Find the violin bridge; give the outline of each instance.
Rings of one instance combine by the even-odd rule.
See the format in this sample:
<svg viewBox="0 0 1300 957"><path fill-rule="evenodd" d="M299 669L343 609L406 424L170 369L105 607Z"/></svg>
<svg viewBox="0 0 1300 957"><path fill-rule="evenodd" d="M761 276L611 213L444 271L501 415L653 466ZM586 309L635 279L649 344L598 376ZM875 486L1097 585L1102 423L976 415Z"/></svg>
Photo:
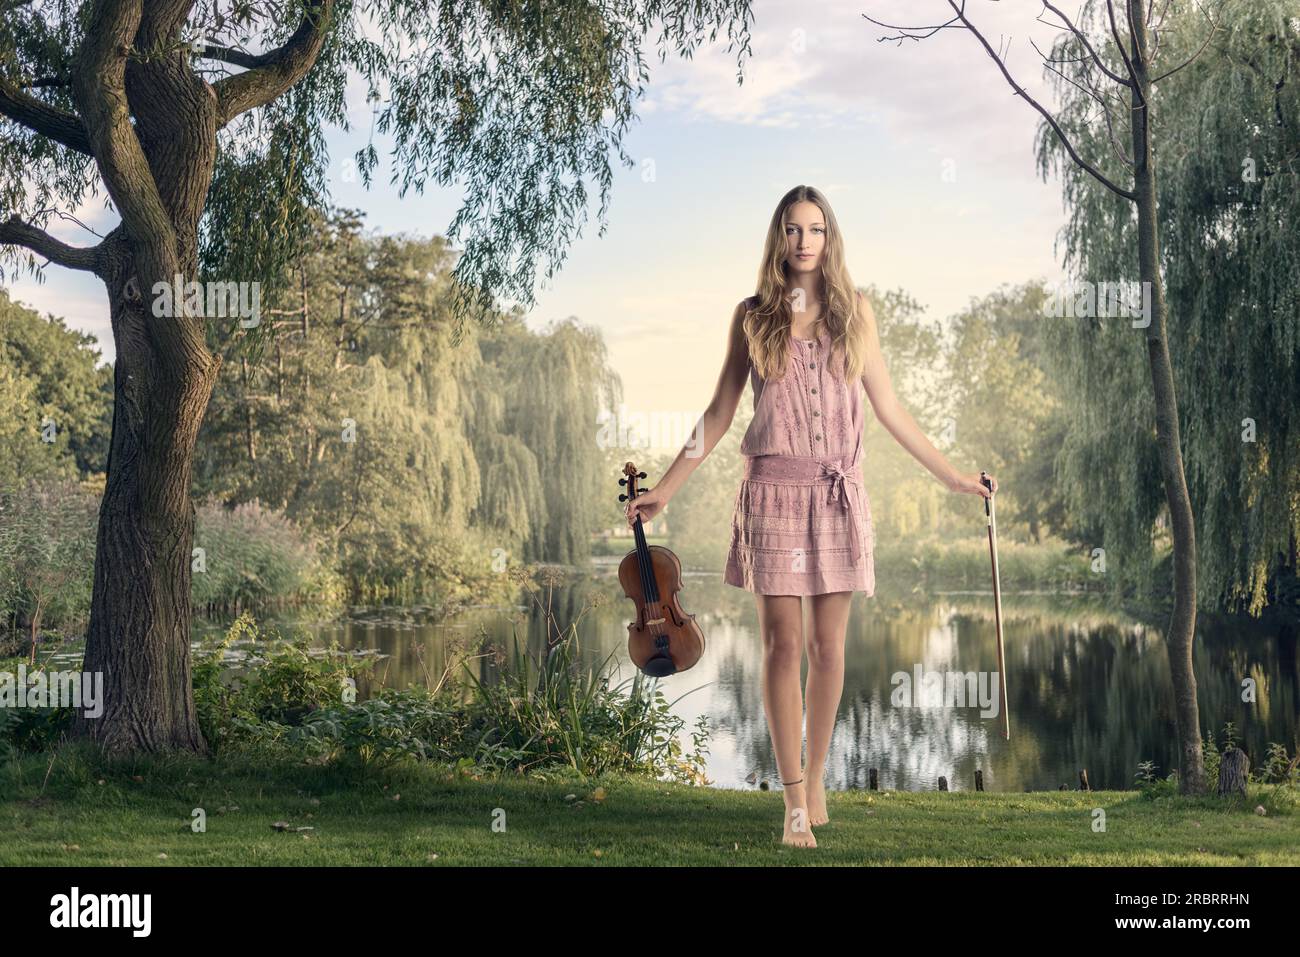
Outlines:
<svg viewBox="0 0 1300 957"><path fill-rule="evenodd" d="M661 617L653 620L649 620L644 624L649 625L653 625L664 624L666 621L666 619Z"/></svg>

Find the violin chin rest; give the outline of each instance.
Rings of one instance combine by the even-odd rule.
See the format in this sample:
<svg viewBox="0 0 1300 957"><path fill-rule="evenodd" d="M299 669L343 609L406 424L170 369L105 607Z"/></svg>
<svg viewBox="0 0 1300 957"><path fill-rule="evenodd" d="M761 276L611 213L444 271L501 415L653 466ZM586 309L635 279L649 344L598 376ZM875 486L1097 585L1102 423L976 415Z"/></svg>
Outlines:
<svg viewBox="0 0 1300 957"><path fill-rule="evenodd" d="M676 668L671 657L667 655L657 655L647 660L645 665L641 670L650 677L663 677L675 673Z"/></svg>

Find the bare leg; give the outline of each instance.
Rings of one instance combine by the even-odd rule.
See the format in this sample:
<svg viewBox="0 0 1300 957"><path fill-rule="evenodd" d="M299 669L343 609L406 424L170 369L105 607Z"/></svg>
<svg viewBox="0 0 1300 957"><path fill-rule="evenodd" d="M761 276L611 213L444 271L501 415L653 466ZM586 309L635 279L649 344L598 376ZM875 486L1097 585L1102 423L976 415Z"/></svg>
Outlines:
<svg viewBox="0 0 1300 957"><path fill-rule="evenodd" d="M811 596L812 621L807 643L809 662L805 695L807 711L807 764L802 773L807 789L809 820L810 825L826 824L828 819L823 779L826 761L844 682L844 654L846 631L853 592L846 591Z"/></svg>
<svg viewBox="0 0 1300 957"><path fill-rule="evenodd" d="M797 781L804 776L801 771L801 752L803 725L803 705L800 684L800 667L803 653L802 600L797 596L774 596L756 595L760 631L763 643L762 687L764 705L781 781ZM785 811L783 843L798 846L816 847L816 841L809 824L804 782L784 787Z"/></svg>

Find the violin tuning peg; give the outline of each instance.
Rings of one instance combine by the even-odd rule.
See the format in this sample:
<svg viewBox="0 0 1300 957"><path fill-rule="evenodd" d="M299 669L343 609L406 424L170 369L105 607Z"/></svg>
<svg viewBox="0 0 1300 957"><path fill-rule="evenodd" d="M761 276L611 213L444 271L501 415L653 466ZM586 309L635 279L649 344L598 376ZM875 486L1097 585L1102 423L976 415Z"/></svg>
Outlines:
<svg viewBox="0 0 1300 957"><path fill-rule="evenodd" d="M627 482L627 478L620 478L619 481L619 485L622 486L626 486Z"/></svg>
<svg viewBox="0 0 1300 957"><path fill-rule="evenodd" d="M619 497L619 502L623 502L628 500L628 496L624 494L620 494Z"/></svg>
<svg viewBox="0 0 1300 957"><path fill-rule="evenodd" d="M647 473L643 472L638 473L638 478L643 479L647 478Z"/></svg>

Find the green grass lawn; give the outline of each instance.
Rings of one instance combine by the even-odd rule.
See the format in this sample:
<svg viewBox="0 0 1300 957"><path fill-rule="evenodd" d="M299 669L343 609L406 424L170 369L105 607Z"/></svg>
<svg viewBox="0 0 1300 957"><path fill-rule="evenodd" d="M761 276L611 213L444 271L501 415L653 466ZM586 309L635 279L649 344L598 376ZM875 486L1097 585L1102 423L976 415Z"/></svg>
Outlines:
<svg viewBox="0 0 1300 957"><path fill-rule="evenodd" d="M208 865L775 865L788 864L889 865L1300 865L1300 816L1294 790L1253 786L1249 803L1234 808L1215 799L1146 798L1135 792L843 792L829 795L830 824L815 828L819 847L809 850L783 847L779 840L783 803L779 792L717 790L616 775L588 782L571 772L557 771L527 777L475 777L433 765L380 769L260 765L249 761L170 758L108 766L71 747L55 758L30 756L0 764L0 866ZM206 811L206 832L191 830L193 808ZM1093 831L1093 809L1105 809L1105 833ZM273 829L281 821L306 831Z"/></svg>

